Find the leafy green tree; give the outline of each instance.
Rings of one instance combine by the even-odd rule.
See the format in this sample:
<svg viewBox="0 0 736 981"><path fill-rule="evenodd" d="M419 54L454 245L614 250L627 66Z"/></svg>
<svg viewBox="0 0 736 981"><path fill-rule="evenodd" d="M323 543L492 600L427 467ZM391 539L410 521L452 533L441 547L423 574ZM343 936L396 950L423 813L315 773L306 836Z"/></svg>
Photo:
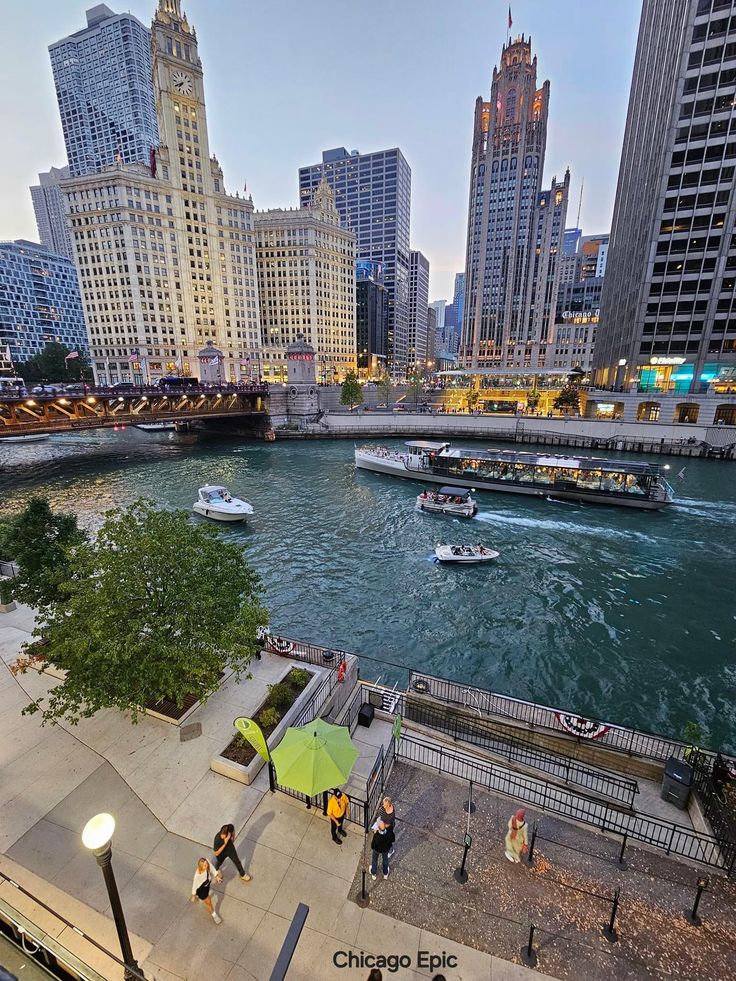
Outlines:
<svg viewBox="0 0 736 981"><path fill-rule="evenodd" d="M480 400L480 394L477 389L473 388L466 393L466 401L468 412L473 412L477 407Z"/></svg>
<svg viewBox="0 0 736 981"><path fill-rule="evenodd" d="M384 373L376 382L376 388L379 403L385 403L388 405L392 402L393 388L393 384L391 378L388 373Z"/></svg>
<svg viewBox="0 0 736 981"><path fill-rule="evenodd" d="M25 712L42 711L44 722L63 718L73 723L106 707L130 711L135 722L141 706L169 697L181 707L184 697L193 692L203 701L218 688L221 672L231 668L239 677L258 648L257 631L269 620L260 602L260 578L248 567L240 546L223 541L211 526L190 526L188 513L158 511L152 501L140 500L128 509L108 512L95 540L81 545L71 553L63 603L54 604L45 613L42 668L51 665L66 672L65 680L50 692L44 704L29 705Z"/></svg>
<svg viewBox="0 0 736 981"><path fill-rule="evenodd" d="M33 384L44 382L61 382L92 381L92 372L88 357L83 352L79 352L79 357L64 360L74 350L63 344L56 342L48 342L40 352L23 363L18 364L18 371L26 383Z"/></svg>
<svg viewBox="0 0 736 981"><path fill-rule="evenodd" d="M48 499L42 496L33 496L19 515L12 519L2 532L2 549L18 565L18 574L12 581L13 599L44 610L49 605L59 602L63 595L61 584L68 578L70 563L70 550L82 544L87 536L78 528L76 516L70 514L53 512Z"/></svg>
<svg viewBox="0 0 736 981"><path fill-rule="evenodd" d="M563 388L555 399L553 404L556 409L563 410L570 410L575 412L579 412L579 392L576 387L568 385Z"/></svg>
<svg viewBox="0 0 736 981"><path fill-rule="evenodd" d="M356 372L348 372L342 386L340 401L342 405L349 405L351 409L355 406L361 404L364 400L362 387L359 383Z"/></svg>
<svg viewBox="0 0 736 981"><path fill-rule="evenodd" d="M528 393L527 398L527 407L532 411L536 410L541 400L541 394L538 389L534 388Z"/></svg>
<svg viewBox="0 0 736 981"><path fill-rule="evenodd" d="M408 388L408 396L414 402L415 410L423 388L423 379L421 373L415 369L409 376L407 380Z"/></svg>

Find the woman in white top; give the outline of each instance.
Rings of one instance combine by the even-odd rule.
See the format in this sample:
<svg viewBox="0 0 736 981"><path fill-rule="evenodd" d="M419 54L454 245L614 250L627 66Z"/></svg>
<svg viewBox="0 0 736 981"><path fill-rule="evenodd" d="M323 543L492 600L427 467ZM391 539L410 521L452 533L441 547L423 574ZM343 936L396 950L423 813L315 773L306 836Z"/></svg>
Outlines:
<svg viewBox="0 0 736 981"><path fill-rule="evenodd" d="M198 860L193 879L191 902L202 901L209 911L215 923L219 925L222 921L221 918L214 909L212 900L209 894L212 879L216 876L206 858L202 857Z"/></svg>

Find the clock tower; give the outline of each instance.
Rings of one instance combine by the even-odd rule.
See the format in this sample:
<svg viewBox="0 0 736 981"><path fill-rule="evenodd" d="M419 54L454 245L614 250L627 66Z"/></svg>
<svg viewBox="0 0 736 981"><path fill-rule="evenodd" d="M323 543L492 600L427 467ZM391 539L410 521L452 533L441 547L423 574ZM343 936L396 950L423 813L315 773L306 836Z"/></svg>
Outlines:
<svg viewBox="0 0 736 981"><path fill-rule="evenodd" d="M214 185L209 149L202 65L198 55L196 32L180 9L180 0L160 0L152 23L153 75L161 142L168 159L171 179L174 185L187 191L206 194L222 188Z"/></svg>

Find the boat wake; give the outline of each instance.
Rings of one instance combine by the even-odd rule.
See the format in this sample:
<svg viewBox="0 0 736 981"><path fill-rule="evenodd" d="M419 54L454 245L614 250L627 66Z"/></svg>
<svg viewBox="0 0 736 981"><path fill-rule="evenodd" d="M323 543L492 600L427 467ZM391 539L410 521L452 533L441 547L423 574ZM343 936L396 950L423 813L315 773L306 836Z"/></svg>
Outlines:
<svg viewBox="0 0 736 981"><path fill-rule="evenodd" d="M480 512L477 516L478 520L491 524L505 524L510 526L555 532L570 532L576 535L586 535L598 537L629 539L633 538L651 544L661 544L663 540L643 533L630 530L623 531L603 526L591 526L571 521L566 521L530 518L498 512Z"/></svg>

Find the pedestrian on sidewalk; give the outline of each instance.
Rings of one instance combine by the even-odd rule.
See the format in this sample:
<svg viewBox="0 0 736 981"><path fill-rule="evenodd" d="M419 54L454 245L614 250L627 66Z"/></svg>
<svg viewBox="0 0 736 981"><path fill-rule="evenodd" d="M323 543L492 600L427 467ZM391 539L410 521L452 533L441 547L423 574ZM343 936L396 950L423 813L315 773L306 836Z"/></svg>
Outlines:
<svg viewBox="0 0 736 981"><path fill-rule="evenodd" d="M522 855L528 853L528 842L527 825L525 821L525 813L524 809L519 809L509 820L507 833L505 839L505 855L509 861L516 863L520 863Z"/></svg>
<svg viewBox="0 0 736 981"><path fill-rule="evenodd" d="M377 869L379 854L382 858L382 864L384 879L388 878L390 873L389 860L389 853L394 842L394 830L379 819L378 828L375 832L371 843L372 855L372 859L370 871L371 877L375 881L377 877Z"/></svg>
<svg viewBox="0 0 736 981"><path fill-rule="evenodd" d="M206 907L210 913L215 923L219 925L222 921L221 917L215 911L210 893L210 887L212 882L213 874L212 868L206 858L200 857L198 860L193 879L191 902L196 902L198 898Z"/></svg>
<svg viewBox="0 0 736 981"><path fill-rule="evenodd" d="M391 830L395 836L396 829L395 827L396 815L394 805L391 797L385 796L382 801L381 807L379 811L378 819L384 822ZM394 849L393 843L388 855L389 859L392 857Z"/></svg>
<svg viewBox="0 0 736 981"><path fill-rule="evenodd" d="M242 882L250 882L252 877L245 870L237 853L234 842L234 824L225 824L215 836L213 847L214 855L214 868L218 882L222 882L222 875L219 870L227 857L235 864Z"/></svg>
<svg viewBox="0 0 736 981"><path fill-rule="evenodd" d="M343 824L346 817L349 805L349 797L336 787L332 792L327 805L327 814L330 820L331 834L333 841L340 845L343 843L339 836L346 837L348 833L343 829Z"/></svg>

